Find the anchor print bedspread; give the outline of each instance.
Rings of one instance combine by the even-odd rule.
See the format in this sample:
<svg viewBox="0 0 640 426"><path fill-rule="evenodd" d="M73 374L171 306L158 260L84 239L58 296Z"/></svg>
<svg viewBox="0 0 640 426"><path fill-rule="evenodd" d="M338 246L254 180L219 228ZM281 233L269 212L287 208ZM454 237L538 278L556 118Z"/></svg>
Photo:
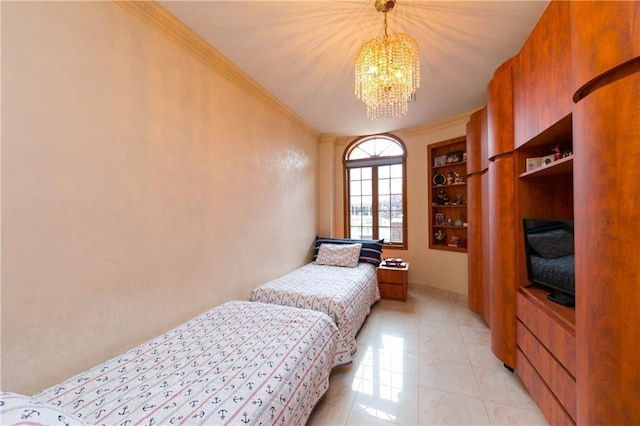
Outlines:
<svg viewBox="0 0 640 426"><path fill-rule="evenodd" d="M356 336L370 311L373 304L380 299L377 277L377 268L372 264L360 262L356 268L322 265L311 263L264 284L252 291L248 300L314 310L327 314L334 320L349 347L350 353L357 351Z"/></svg>
<svg viewBox="0 0 640 426"><path fill-rule="evenodd" d="M89 424L106 425L235 424L271 425L304 424L317 402L327 390L332 367L352 361L348 348L332 320L324 314L312 311L244 301L234 301L223 304L164 334L88 371L34 395L34 399L52 404L80 418Z"/></svg>

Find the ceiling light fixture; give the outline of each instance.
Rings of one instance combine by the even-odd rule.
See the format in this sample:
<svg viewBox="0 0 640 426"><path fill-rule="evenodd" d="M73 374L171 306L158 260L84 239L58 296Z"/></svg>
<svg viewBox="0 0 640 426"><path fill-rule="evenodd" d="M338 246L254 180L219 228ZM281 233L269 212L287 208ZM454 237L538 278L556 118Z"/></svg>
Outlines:
<svg viewBox="0 0 640 426"><path fill-rule="evenodd" d="M375 38L365 43L357 54L355 62L355 93L366 105L369 119L392 118L398 118L406 114L408 110L408 103L420 85L419 50L417 42L411 37L404 33L387 34L387 14L395 5L395 0L375 0L376 11L384 13L384 36Z"/></svg>

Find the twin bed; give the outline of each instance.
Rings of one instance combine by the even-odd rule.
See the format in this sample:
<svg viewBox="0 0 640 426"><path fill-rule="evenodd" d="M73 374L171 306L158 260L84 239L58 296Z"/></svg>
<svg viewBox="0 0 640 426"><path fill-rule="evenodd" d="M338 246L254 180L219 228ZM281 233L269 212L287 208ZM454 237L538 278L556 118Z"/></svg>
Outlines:
<svg viewBox="0 0 640 426"><path fill-rule="evenodd" d="M355 337L372 306L380 297L377 285L375 258L370 258L376 249L378 265L381 257L381 241L375 243L331 239L328 244L318 237L314 254L314 262L259 287L252 292L249 301L230 301L210 310L162 335L92 369L42 391L30 398L10 393L0 393L0 413L3 425L23 423L120 425L137 424L304 424L318 401L328 389L330 372L334 367L351 362L351 355L356 349ZM350 268L323 263L326 259L322 245L338 246L332 254L342 253L350 247L361 245L356 265Z"/></svg>

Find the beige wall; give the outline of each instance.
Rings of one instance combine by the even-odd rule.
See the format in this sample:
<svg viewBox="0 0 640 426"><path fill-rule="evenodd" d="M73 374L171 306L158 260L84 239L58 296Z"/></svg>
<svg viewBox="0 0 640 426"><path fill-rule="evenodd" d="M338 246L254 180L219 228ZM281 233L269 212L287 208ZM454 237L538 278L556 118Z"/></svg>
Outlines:
<svg viewBox="0 0 640 426"><path fill-rule="evenodd" d="M2 389L30 394L101 362L223 301L246 298L252 287L308 262L316 225L317 134L277 111L273 106L220 75L176 43L113 2L3 2L2 13Z"/></svg>
<svg viewBox="0 0 640 426"><path fill-rule="evenodd" d="M410 262L409 281L410 285L430 286L454 292L463 295L467 295L467 254L429 249L427 197L428 193L428 184L432 180L427 175L427 145L466 134L466 124L471 113L466 113L436 124L421 128L400 130L392 133L401 138L406 145L407 153L408 250L386 250L384 256L400 257ZM335 138L334 163L335 176L334 195L334 236L344 236L344 176L342 160L345 148L355 138L341 137Z"/></svg>

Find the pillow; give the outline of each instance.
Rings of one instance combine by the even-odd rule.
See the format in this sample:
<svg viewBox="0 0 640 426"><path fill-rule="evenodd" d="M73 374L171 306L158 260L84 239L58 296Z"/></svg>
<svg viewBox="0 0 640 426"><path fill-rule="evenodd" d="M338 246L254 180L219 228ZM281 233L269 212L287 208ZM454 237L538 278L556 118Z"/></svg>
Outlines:
<svg viewBox="0 0 640 426"><path fill-rule="evenodd" d="M9 392L0 392L0 418L3 425L28 425L32 426L39 425L88 425L80 418L67 412L62 409L50 404L38 401L27 396Z"/></svg>
<svg viewBox="0 0 640 426"><path fill-rule="evenodd" d="M527 234L527 240L530 246L541 256L547 259L551 259L574 254L574 242L573 235L569 232L563 229L557 229L538 233L533 233Z"/></svg>
<svg viewBox="0 0 640 426"><path fill-rule="evenodd" d="M377 240L361 240L344 238L318 237L317 235L314 248L313 260L315 261L318 255L319 248L323 244L353 244L358 243L362 244L359 258L359 262L363 262L372 264L378 267L381 263L383 239Z"/></svg>
<svg viewBox="0 0 640 426"><path fill-rule="evenodd" d="M349 267L356 267L358 264L362 244L358 243L356 244L321 244L316 260L316 264L325 265Z"/></svg>

